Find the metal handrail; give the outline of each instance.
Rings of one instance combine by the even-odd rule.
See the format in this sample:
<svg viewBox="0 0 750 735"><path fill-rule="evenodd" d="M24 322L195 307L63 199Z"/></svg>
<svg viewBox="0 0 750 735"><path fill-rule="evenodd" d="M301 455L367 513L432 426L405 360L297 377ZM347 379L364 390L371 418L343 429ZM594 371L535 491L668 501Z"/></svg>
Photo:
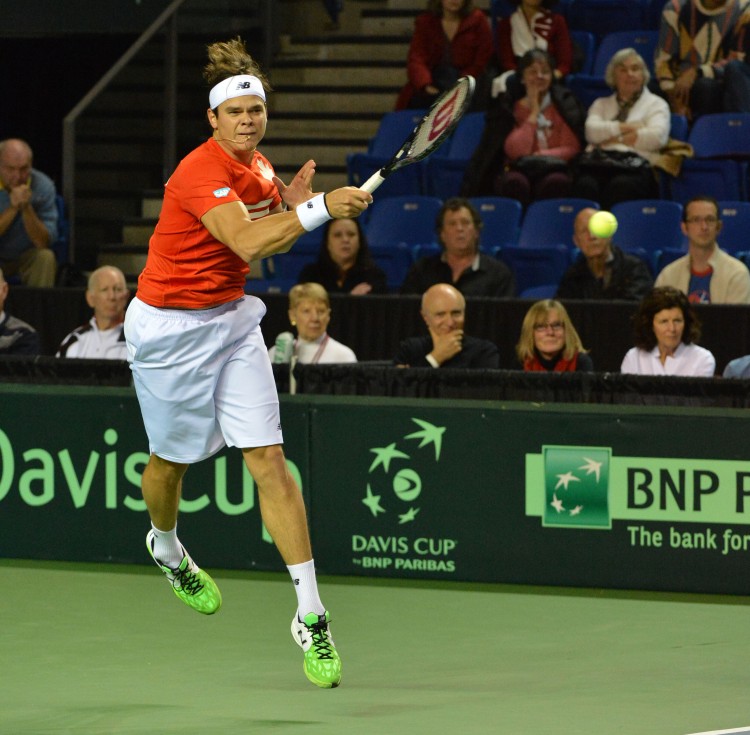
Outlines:
<svg viewBox="0 0 750 735"><path fill-rule="evenodd" d="M75 259L76 202L75 193L76 175L76 123L78 118L152 37L168 23L165 56L165 115L164 170L171 173L175 165L176 153L176 127L177 107L176 103L177 71L177 12L186 0L175 0L162 12L110 69L66 116L63 121L63 165L62 180L63 196L69 213L70 227L69 257L74 263Z"/></svg>

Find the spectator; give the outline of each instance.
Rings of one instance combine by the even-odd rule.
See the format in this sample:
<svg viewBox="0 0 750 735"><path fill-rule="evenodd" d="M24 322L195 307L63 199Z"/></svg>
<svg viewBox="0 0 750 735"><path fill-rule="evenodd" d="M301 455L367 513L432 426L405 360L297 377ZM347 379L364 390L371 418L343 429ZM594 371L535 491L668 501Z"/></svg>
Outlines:
<svg viewBox="0 0 750 735"><path fill-rule="evenodd" d="M442 249L440 253L420 258L410 269L401 288L402 294L422 294L435 283L450 283L465 296L510 297L515 296L515 285L513 275L504 263L479 252L479 235L482 225L480 214L471 202L463 198L450 198L443 204L436 221L436 229Z"/></svg>
<svg viewBox="0 0 750 735"><path fill-rule="evenodd" d="M427 11L418 15L415 21L415 27L408 54L407 67L408 81L397 96L396 109L415 108L427 108L436 100L440 93L448 89L462 76L470 75L476 78L480 86L493 52L493 38L487 17L483 11L473 7L473 0L428 0ZM482 96L478 92L474 99L478 99Z"/></svg>
<svg viewBox="0 0 750 735"><path fill-rule="evenodd" d="M519 63L518 70L525 95L514 103L513 110L514 126L505 139L506 171L497 178L496 194L519 200L525 206L535 199L568 197L572 183L568 163L582 150L584 111L572 94L566 97L562 91L553 97L551 91L553 79L552 60L547 52L535 48L524 54ZM565 104L557 102L565 98Z"/></svg>
<svg viewBox="0 0 750 735"><path fill-rule="evenodd" d="M583 346L580 338L564 306L556 300L543 300L535 303L529 308L523 320L520 337L516 347L516 354L525 371L536 372L540 371L555 372L593 372L593 363Z"/></svg>
<svg viewBox="0 0 750 735"><path fill-rule="evenodd" d="M688 201L683 208L681 228L688 241L688 253L664 267L657 277L655 286L671 286L685 293L691 303L736 304L750 304L750 272L745 264L719 248L716 240L721 229L720 210L716 200L708 196L699 196Z"/></svg>
<svg viewBox="0 0 750 735"><path fill-rule="evenodd" d="M31 148L25 141L18 139L7 139L0 142L0 267L4 270L6 277L19 274L23 285L38 287L52 287L55 281L56 269L55 254L49 247L57 238L58 215L55 186L49 177L32 167L33 155Z"/></svg>
<svg viewBox="0 0 750 735"><path fill-rule="evenodd" d="M658 43L655 55L655 70L659 85L669 102L672 111L694 119L703 114L727 111L750 112L750 73L745 61L745 25L748 21L746 0L669 0L663 9Z"/></svg>
<svg viewBox="0 0 750 735"><path fill-rule="evenodd" d="M573 61L573 47L565 19L562 15L552 12L551 8L557 4L557 0L509 0L519 7L509 16L501 18L497 25L495 43L498 65L501 75L493 80L492 89L493 96L506 91L509 85L513 86L510 78L518 69L521 58L530 50L537 49L547 52L554 60L553 69L555 79L559 80L571 73Z"/></svg>
<svg viewBox="0 0 750 735"><path fill-rule="evenodd" d="M664 99L650 92L647 85L651 75L644 60L632 47L615 52L609 62L605 74L606 83L614 90L614 94L595 100L588 112L585 125L585 136L589 145L576 164L577 172L573 190L575 196L599 202L603 208L609 210L618 201L658 197L657 181L650 163L668 142L671 121L669 107Z"/></svg>
<svg viewBox="0 0 750 735"><path fill-rule="evenodd" d="M372 259L365 234L358 219L338 219L328 221L323 229L321 248L316 261L303 267L298 279L300 283L319 283L330 293L349 293L353 295L387 293L386 274Z"/></svg>
<svg viewBox="0 0 750 735"><path fill-rule="evenodd" d="M55 356L62 358L77 358L127 360L127 352L123 326L129 293L123 273L118 268L111 266L102 266L91 273L86 292L86 301L94 311L92 318L85 324L75 329L63 339Z"/></svg>
<svg viewBox="0 0 750 735"><path fill-rule="evenodd" d="M602 238L592 235L588 226L589 221L597 210L590 208L584 208L577 215L574 222L573 242L582 252L576 261L564 274L556 294L558 299L606 299L639 300L653 287L653 279L646 264L641 259L624 252L612 242L612 238Z"/></svg>
<svg viewBox="0 0 750 735"><path fill-rule="evenodd" d="M430 334L426 336L407 338L400 343L394 362L397 366L411 367L499 368L499 353L497 347L490 341L464 335L465 312L466 308L464 296L455 288L447 284L436 284L427 289L422 297L421 313Z"/></svg>
<svg viewBox="0 0 750 735"><path fill-rule="evenodd" d="M40 351L40 341L39 336L35 329L27 323L14 317L4 310L5 302L8 295L9 288L2 271L0 268L0 356L13 355L38 355Z"/></svg>
<svg viewBox="0 0 750 735"><path fill-rule="evenodd" d="M726 366L723 372L723 378L732 378L745 379L750 378L750 355L747 355L731 360Z"/></svg>
<svg viewBox="0 0 750 735"><path fill-rule="evenodd" d="M644 375L702 376L709 377L714 375L716 365L714 357L709 351L695 344L700 339L700 324L685 294L677 289L670 287L656 287L641 302L634 318L635 347L631 348L624 357L620 372Z"/></svg>
<svg viewBox="0 0 750 735"><path fill-rule="evenodd" d="M329 294L319 283L301 283L289 290L289 318L291 325L297 329L298 338L292 342L290 355L284 355L277 352L277 345L272 346L269 351L269 356L272 362L289 362L291 355L295 355L297 361L304 364L331 363L352 363L358 360L351 349L330 337L326 331L330 320L331 312Z"/></svg>

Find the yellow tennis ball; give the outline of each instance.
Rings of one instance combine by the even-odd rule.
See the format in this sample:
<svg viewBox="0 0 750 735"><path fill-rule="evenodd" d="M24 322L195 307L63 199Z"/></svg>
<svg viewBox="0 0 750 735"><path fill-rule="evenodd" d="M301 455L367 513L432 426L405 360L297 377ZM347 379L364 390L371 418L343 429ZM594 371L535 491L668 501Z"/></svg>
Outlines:
<svg viewBox="0 0 750 735"><path fill-rule="evenodd" d="M589 232L594 236L600 238L611 238L617 230L618 224L617 220L611 212L605 211L599 211L592 215L588 223Z"/></svg>

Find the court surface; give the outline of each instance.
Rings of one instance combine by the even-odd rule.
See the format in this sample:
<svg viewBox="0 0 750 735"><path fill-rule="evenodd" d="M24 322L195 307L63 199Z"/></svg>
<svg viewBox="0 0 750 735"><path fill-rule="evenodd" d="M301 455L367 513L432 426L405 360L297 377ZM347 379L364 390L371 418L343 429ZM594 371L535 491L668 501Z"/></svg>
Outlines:
<svg viewBox="0 0 750 735"><path fill-rule="evenodd" d="M750 726L750 598L654 594L467 584L442 585L345 578L322 578L322 597L334 615L332 629L345 667L342 687L320 691L303 677L301 653L288 632L296 598L285 574L218 572L225 605L215 617L202 617L179 602L155 567L0 561L0 735L113 735L137 733L186 735L266 733L398 735L486 733L516 735L677 735Z"/></svg>

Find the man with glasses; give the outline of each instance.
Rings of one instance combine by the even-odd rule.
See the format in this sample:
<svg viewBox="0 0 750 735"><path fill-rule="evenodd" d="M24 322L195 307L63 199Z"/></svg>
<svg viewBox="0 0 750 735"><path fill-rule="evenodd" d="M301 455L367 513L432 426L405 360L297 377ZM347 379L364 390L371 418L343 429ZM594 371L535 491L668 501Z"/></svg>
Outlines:
<svg viewBox="0 0 750 735"><path fill-rule="evenodd" d="M750 303L750 272L744 263L718 248L717 238L721 230L718 201L709 196L699 196L691 199L684 206L681 228L688 241L688 253L666 266L657 277L655 287L671 286L680 290L687 295L691 303L704 303L745 304Z"/></svg>

